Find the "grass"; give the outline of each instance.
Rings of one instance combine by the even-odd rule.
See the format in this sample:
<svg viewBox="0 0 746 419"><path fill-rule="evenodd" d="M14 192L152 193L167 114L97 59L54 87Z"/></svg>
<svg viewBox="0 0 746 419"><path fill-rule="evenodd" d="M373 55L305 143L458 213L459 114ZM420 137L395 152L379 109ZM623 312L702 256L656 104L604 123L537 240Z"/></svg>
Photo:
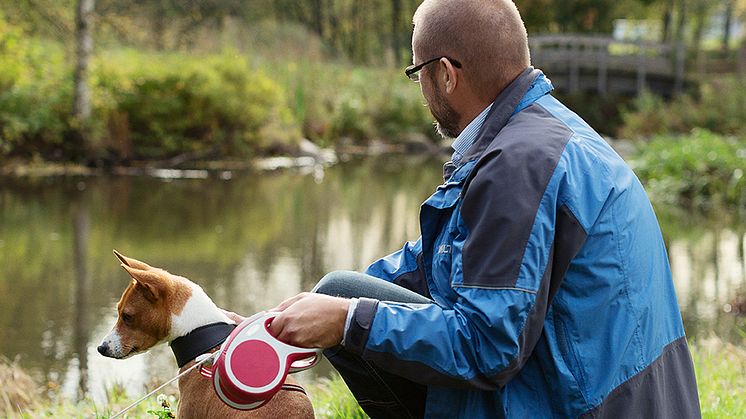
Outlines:
<svg viewBox="0 0 746 419"><path fill-rule="evenodd" d="M703 418L746 418L746 349L717 339L713 338L690 343L694 361ZM43 399L41 389L25 371L15 362L2 358L0 362L0 416L11 418L62 417L77 418L106 418L131 403L121 388L111 389L109 393L109 405L104 407L96 405L88 399L77 403L62 399ZM322 379L307 388L318 418L367 418L339 376L327 379ZM173 397L165 398L172 407L168 408L162 406L164 397L154 397L139 405L124 417L133 418L168 418L168 409L176 410L176 401Z"/></svg>
<svg viewBox="0 0 746 419"><path fill-rule="evenodd" d="M695 366L702 414L703 418L746 418L746 350L728 343L724 343L718 339L711 339L702 342L698 342L692 345L692 354Z"/></svg>
<svg viewBox="0 0 746 419"><path fill-rule="evenodd" d="M7 416L16 412L16 409L34 408L40 406L38 399L41 393L40 388L30 376L24 371L20 367L16 361L11 361L4 357L0 357L0 413L4 413L3 416Z"/></svg>
<svg viewBox="0 0 746 419"><path fill-rule="evenodd" d="M352 395L343 380L337 374L333 378L320 380L317 384L308 388L309 394L313 402L315 413L317 418L349 418L354 419L363 418L367 418L367 416Z"/></svg>

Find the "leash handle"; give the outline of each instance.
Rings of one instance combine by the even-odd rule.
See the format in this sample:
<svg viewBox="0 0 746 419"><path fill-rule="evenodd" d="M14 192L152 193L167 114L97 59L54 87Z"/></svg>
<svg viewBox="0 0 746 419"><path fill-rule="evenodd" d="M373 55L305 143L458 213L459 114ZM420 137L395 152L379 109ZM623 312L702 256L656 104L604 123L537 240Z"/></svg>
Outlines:
<svg viewBox="0 0 746 419"><path fill-rule="evenodd" d="M318 363L321 357L322 349L297 347L280 341L269 332L269 327L279 312L266 312L249 318L240 324L226 341L220 351L222 359L217 362L222 365L221 374L228 378L241 390L253 392L262 392L275 387L285 380L287 374L304 370L312 367ZM255 380L250 377L258 373L264 376L274 376L273 380ZM252 366L252 372L242 367L244 363ZM266 359L266 363L255 361L262 358ZM230 368L225 367L230 364Z"/></svg>
<svg viewBox="0 0 746 419"><path fill-rule="evenodd" d="M322 353L322 349L314 349L314 354L307 358L301 359L291 363L289 370L289 373L294 373L308 369L316 365L319 361Z"/></svg>
<svg viewBox="0 0 746 419"><path fill-rule="evenodd" d="M317 364L321 357L321 349L302 348L287 344L279 340L269 332L269 326L279 313L267 312L250 317L237 326L221 347L220 354L212 366L213 385L220 399L233 408L241 410L251 410L261 406L280 390L286 379L288 374L310 368Z"/></svg>

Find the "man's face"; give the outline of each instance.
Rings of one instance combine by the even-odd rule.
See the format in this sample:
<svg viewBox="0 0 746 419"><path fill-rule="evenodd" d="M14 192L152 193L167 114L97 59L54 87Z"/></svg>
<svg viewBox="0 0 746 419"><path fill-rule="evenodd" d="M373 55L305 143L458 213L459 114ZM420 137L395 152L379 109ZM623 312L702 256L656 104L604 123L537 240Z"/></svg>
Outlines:
<svg viewBox="0 0 746 419"><path fill-rule="evenodd" d="M436 121L436 130L442 137L449 138L455 138L460 133L458 129L458 123L460 116L452 106L448 102L436 78L442 70L440 62L434 62L421 70L420 77L420 85L421 91L429 109ZM413 48L414 63L422 62L416 60L428 59L431 57L425 57L420 54ZM414 37L417 37L417 31L415 27Z"/></svg>
<svg viewBox="0 0 746 419"><path fill-rule="evenodd" d="M434 63L425 68L423 67L420 82L421 91L430 111L436 121L436 128L438 133L445 138L456 138L460 133L458 125L460 118L458 113L448 102L442 90L436 80L437 74L440 70L439 63Z"/></svg>

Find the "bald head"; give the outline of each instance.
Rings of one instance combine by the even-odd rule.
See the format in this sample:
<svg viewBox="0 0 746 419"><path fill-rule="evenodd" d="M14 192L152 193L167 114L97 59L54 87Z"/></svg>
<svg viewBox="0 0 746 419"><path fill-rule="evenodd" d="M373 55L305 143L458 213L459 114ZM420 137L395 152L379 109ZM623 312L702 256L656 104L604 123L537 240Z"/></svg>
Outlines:
<svg viewBox="0 0 746 419"><path fill-rule="evenodd" d="M515 5L511 0L425 0L416 11L414 17L413 50L416 64L435 57L444 56L457 60L462 64L465 77L472 91L483 100L491 101L530 64L530 59L526 29Z"/></svg>

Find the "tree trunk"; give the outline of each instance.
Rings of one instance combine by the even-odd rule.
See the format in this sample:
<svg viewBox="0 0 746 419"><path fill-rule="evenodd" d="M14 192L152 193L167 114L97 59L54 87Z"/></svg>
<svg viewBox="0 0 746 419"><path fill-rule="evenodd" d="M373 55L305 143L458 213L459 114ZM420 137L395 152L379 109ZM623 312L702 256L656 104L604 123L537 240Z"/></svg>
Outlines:
<svg viewBox="0 0 746 419"><path fill-rule="evenodd" d="M729 50L731 34L731 28L733 17L735 2L734 0L730 0L726 2L726 8L724 22L722 43L721 46L723 53L727 55Z"/></svg>
<svg viewBox="0 0 746 419"><path fill-rule="evenodd" d="M674 7L673 0L668 0L666 3L664 12L662 18L662 22L661 43L667 43L670 38L671 24L673 8Z"/></svg>
<svg viewBox="0 0 746 419"><path fill-rule="evenodd" d="M158 4L152 18L152 29L154 37L155 46L157 50L161 51L166 49L166 25L167 23L165 6L161 4Z"/></svg>
<svg viewBox="0 0 746 419"><path fill-rule="evenodd" d="M702 39L704 32L704 28L708 17L707 6L703 0L701 0L696 4L695 13L696 14L694 31L692 37L692 48L694 52L698 72L701 73L705 71L704 55L702 49Z"/></svg>
<svg viewBox="0 0 746 419"><path fill-rule="evenodd" d="M676 42L685 43L685 29L687 18L687 0L679 0L679 7L678 20L675 34L674 38Z"/></svg>
<svg viewBox="0 0 746 419"><path fill-rule="evenodd" d="M77 53L74 80L74 92L73 115L79 125L79 129L86 126L91 113L90 102L90 89L88 83L89 66L93 43L92 34L92 24L94 5L95 0L78 0L77 4L76 19L76 49Z"/></svg>
<svg viewBox="0 0 746 419"><path fill-rule="evenodd" d="M401 12L401 0L391 0L391 15L392 45L391 45L394 57L394 65L400 65L402 53L402 48L400 34L401 26L400 22Z"/></svg>
<svg viewBox="0 0 746 419"><path fill-rule="evenodd" d="M324 6L323 0L314 0L313 5L314 8L313 13L314 24L313 27L319 38L323 40L324 32L324 17L323 13L325 5Z"/></svg>

